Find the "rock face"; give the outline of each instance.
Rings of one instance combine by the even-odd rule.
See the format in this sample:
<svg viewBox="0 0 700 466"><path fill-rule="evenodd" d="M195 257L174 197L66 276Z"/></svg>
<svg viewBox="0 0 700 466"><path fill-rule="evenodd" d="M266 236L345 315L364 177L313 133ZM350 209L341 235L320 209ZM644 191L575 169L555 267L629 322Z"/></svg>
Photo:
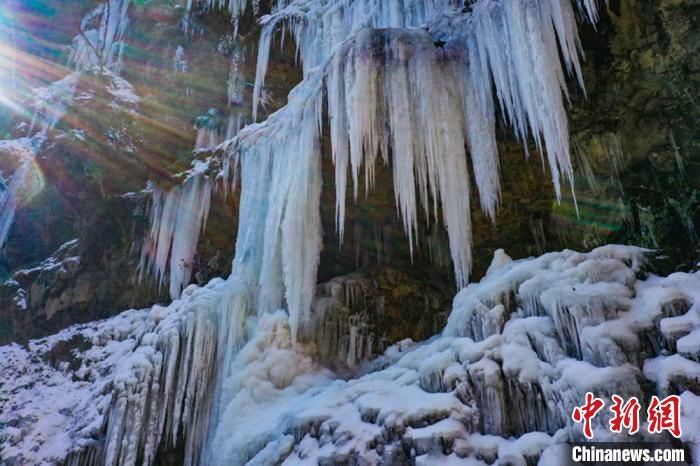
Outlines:
<svg viewBox="0 0 700 466"><path fill-rule="evenodd" d="M587 58L584 74L588 99L576 99L570 111L573 138L581 153L588 157L594 178L594 189L586 188L589 184L583 175L578 185L584 189L581 222L596 227L583 234L586 241L622 241L663 250L668 259L656 265L666 271L692 268L697 261L698 247L697 228L700 220L697 195L699 134L697 123L698 62L697 58L700 6L697 1L685 2L659 0L650 2L612 1L595 31L584 31L582 39ZM572 217L555 208L556 218ZM581 176L588 170L581 165Z"/></svg>
<svg viewBox="0 0 700 466"><path fill-rule="evenodd" d="M147 200L143 197L132 196L112 198L104 202L104 211L95 213L93 220L80 237L61 246L51 257L32 268L19 270L0 286L0 320L3 324L0 341L17 340L23 341L77 323L100 319L138 304L152 303L165 299L165 295L152 285L139 284L136 280L139 254L133 249L143 235L145 217L143 213Z"/></svg>

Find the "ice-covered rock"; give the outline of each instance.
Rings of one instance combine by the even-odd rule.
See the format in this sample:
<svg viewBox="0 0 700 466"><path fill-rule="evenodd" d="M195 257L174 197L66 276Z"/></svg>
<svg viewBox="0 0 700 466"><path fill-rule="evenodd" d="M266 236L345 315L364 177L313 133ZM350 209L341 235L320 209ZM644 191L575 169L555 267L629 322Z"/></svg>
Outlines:
<svg viewBox="0 0 700 466"><path fill-rule="evenodd" d="M636 278L645 250L617 245L585 253L566 251L508 263L458 294L445 332L422 344L389 348L378 365L365 365L365 371L342 379L319 363L318 349L323 332L302 336L295 346L288 314L276 311L241 322L229 321L226 310L232 284L218 279L203 288L188 287L173 305L142 311L130 311L107 321L73 328L25 347L3 346L0 365L5 403L0 417L1 457L39 464L55 464L69 457L84 464L149 465L159 448L185 438L187 464L333 464L345 461L375 464L491 464L496 460L528 465L540 458L550 464L567 451L554 446L582 438L581 427L572 424L571 413L589 390L609 401L612 394L638 397L645 406L649 389L659 395L682 394L683 437L697 452L700 427L693 416L700 379L696 361L674 351L660 331L676 318L692 322L682 333L691 339L696 334L700 279L697 273L677 273L667 277ZM338 304L362 301L362 282L329 282L319 300L334 297ZM563 333L556 322L574 306L600 319L581 319ZM616 439L607 429L608 413L600 413L593 425L598 440ZM546 304L551 290L568 289L556 307ZM497 310L490 325L475 325L475 316ZM586 345L587 351L572 351L570 338L576 333ZM686 306L676 305L671 313L669 298L685 295ZM241 349L233 336L242 332L252 336ZM667 437L644 434L637 438L663 440ZM589 285L599 285L592 300ZM649 338L657 338L661 346L648 344ZM72 394L54 401L58 392ZM549 279L551 288L538 284Z"/></svg>

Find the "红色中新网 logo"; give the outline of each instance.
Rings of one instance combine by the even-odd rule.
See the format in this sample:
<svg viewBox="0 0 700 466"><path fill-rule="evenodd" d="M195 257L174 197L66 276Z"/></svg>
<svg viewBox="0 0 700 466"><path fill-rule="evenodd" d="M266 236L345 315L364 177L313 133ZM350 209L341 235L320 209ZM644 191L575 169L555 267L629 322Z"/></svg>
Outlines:
<svg viewBox="0 0 700 466"><path fill-rule="evenodd" d="M653 395L646 411L646 429L651 434L667 432L676 438L680 438L682 433L680 421L680 397L676 395L670 395L663 399ZM631 435L636 434L640 429L640 419L641 405L637 397L632 397L626 401L618 395L612 395L613 405L609 408L613 415L608 424L610 431L616 433L622 433L624 428ZM606 405L603 399L595 397L591 392L587 392L584 405L575 407L572 413L572 420L576 423L583 424L583 434L587 439L592 440L594 436L592 422L595 417Z"/></svg>

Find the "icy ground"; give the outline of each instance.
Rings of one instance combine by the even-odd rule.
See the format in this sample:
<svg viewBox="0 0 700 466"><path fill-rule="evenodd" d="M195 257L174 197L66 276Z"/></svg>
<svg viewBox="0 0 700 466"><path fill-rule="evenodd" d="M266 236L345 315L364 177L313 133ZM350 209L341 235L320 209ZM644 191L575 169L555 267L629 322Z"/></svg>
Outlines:
<svg viewBox="0 0 700 466"><path fill-rule="evenodd" d="M268 313L258 319L253 337L240 351L231 353L231 371L220 373L223 357L216 349L222 334L214 311L231 284L217 278L204 288L190 287L171 306L123 313L109 320L71 328L45 339L0 348L0 464L59 464L68 459L81 464L150 464L158 448L184 434L193 464L430 464L561 464L561 442L582 438L581 427L570 422L571 412L589 390L608 401L613 393L641 398L644 414L650 395L681 395L683 438L700 458L700 273L676 273L666 277L640 277L644 251L634 247L606 246L585 254L565 251L514 262L499 250L485 279L458 292L447 326L441 334L422 344L400 343L375 360L366 362L353 378L341 379L319 364L319 354L330 352L310 336L294 345L286 313ZM594 428L597 440L611 440L606 414L597 416ZM211 403L215 377L224 377L218 403ZM207 432L209 421L217 430Z"/></svg>

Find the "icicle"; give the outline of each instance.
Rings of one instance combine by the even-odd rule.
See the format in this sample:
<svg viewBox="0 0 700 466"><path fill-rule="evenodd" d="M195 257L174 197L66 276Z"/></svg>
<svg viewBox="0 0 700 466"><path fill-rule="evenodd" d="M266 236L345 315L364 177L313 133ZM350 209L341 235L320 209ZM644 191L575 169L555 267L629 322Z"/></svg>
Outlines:
<svg viewBox="0 0 700 466"><path fill-rule="evenodd" d="M43 183L43 179L35 161L35 151L29 138L9 141L0 141L0 150L5 153L5 158L9 155L16 159L18 166L12 174L7 176L5 180L0 176L0 250L4 246L10 231L17 210L21 203L26 202L37 192L41 190Z"/></svg>
<svg viewBox="0 0 700 466"><path fill-rule="evenodd" d="M243 118L241 113L231 112L228 117L227 122L227 126L225 139L230 140L234 138L240 131L243 125Z"/></svg>
<svg viewBox="0 0 700 466"><path fill-rule="evenodd" d="M188 60L183 47L179 44L176 49L175 54L173 60L173 70L177 73L187 73L189 70L189 65Z"/></svg>
<svg viewBox="0 0 700 466"><path fill-rule="evenodd" d="M253 93L253 106L252 117L253 121L257 121L257 115L261 94L263 90L264 80L269 62L271 43L275 25L274 21L269 23L264 25L260 37L260 42L258 46L258 52L256 74Z"/></svg>
<svg viewBox="0 0 700 466"><path fill-rule="evenodd" d="M119 74L125 45L123 38L129 23L127 15L131 0L107 0L106 2L98 6L83 18L80 26L82 33L74 38L70 61L79 72L96 66L102 67Z"/></svg>
<svg viewBox="0 0 700 466"><path fill-rule="evenodd" d="M210 206L212 184L210 178L201 172L188 177L182 186L177 186L165 195L159 189L154 189L151 210L150 231L142 249L139 278L143 280L147 275L153 273L160 285L164 283L167 271L169 271L169 291L172 299L179 298L182 288L190 282L197 243L206 223Z"/></svg>
<svg viewBox="0 0 700 466"><path fill-rule="evenodd" d="M173 234L170 264L170 295L174 298L180 295L181 289L189 283L192 274L193 262L200 233L204 229L209 211L209 205L211 197L212 186L209 177L199 175L190 178L182 187L182 195L179 202L175 229Z"/></svg>
<svg viewBox="0 0 700 466"><path fill-rule="evenodd" d="M218 128L200 127L202 128L197 129L197 135L194 151L205 150L212 150L216 148L220 143L220 133ZM227 126L227 132L228 130L228 124Z"/></svg>
<svg viewBox="0 0 700 466"><path fill-rule="evenodd" d="M491 80L483 78L490 74L482 68L484 64L479 57L478 42L473 38L467 42L469 61L467 70L463 72L463 80L468 140L470 153L473 164L475 178L479 193L482 211L493 220L500 201L500 172L495 130L496 126Z"/></svg>
<svg viewBox="0 0 700 466"><path fill-rule="evenodd" d="M336 228L339 234L339 241L341 245L344 237L346 192L347 188L347 176L350 154L350 148L348 142L348 124L344 108L346 104L345 88L342 73L343 69L341 57L337 55L332 64L332 69L327 79L328 111L333 162L335 167L336 213Z"/></svg>
<svg viewBox="0 0 700 466"><path fill-rule="evenodd" d="M244 101L245 78L243 74L243 54L241 49L237 47L232 54L228 82L228 97L229 105L242 105Z"/></svg>
<svg viewBox="0 0 700 466"><path fill-rule="evenodd" d="M196 119L194 127L197 131L197 136L195 144L195 151L202 150L212 150L218 146L222 141L223 136L225 135L224 131L229 129L224 126L224 119L220 113L216 108L210 108L207 112Z"/></svg>
<svg viewBox="0 0 700 466"><path fill-rule="evenodd" d="M260 280L261 310L274 310L282 304L282 289L290 314L292 334L295 339L300 324L305 322L314 294L319 256L321 246L320 199L321 180L320 175L320 160L319 125L321 109L319 101L310 100L299 111L300 128L295 132L287 131L280 135L282 144L289 151L287 157L275 157L271 159L272 184L267 201L269 208L265 222L264 245ZM277 144L274 140L265 144ZM274 150L272 145L265 150Z"/></svg>

